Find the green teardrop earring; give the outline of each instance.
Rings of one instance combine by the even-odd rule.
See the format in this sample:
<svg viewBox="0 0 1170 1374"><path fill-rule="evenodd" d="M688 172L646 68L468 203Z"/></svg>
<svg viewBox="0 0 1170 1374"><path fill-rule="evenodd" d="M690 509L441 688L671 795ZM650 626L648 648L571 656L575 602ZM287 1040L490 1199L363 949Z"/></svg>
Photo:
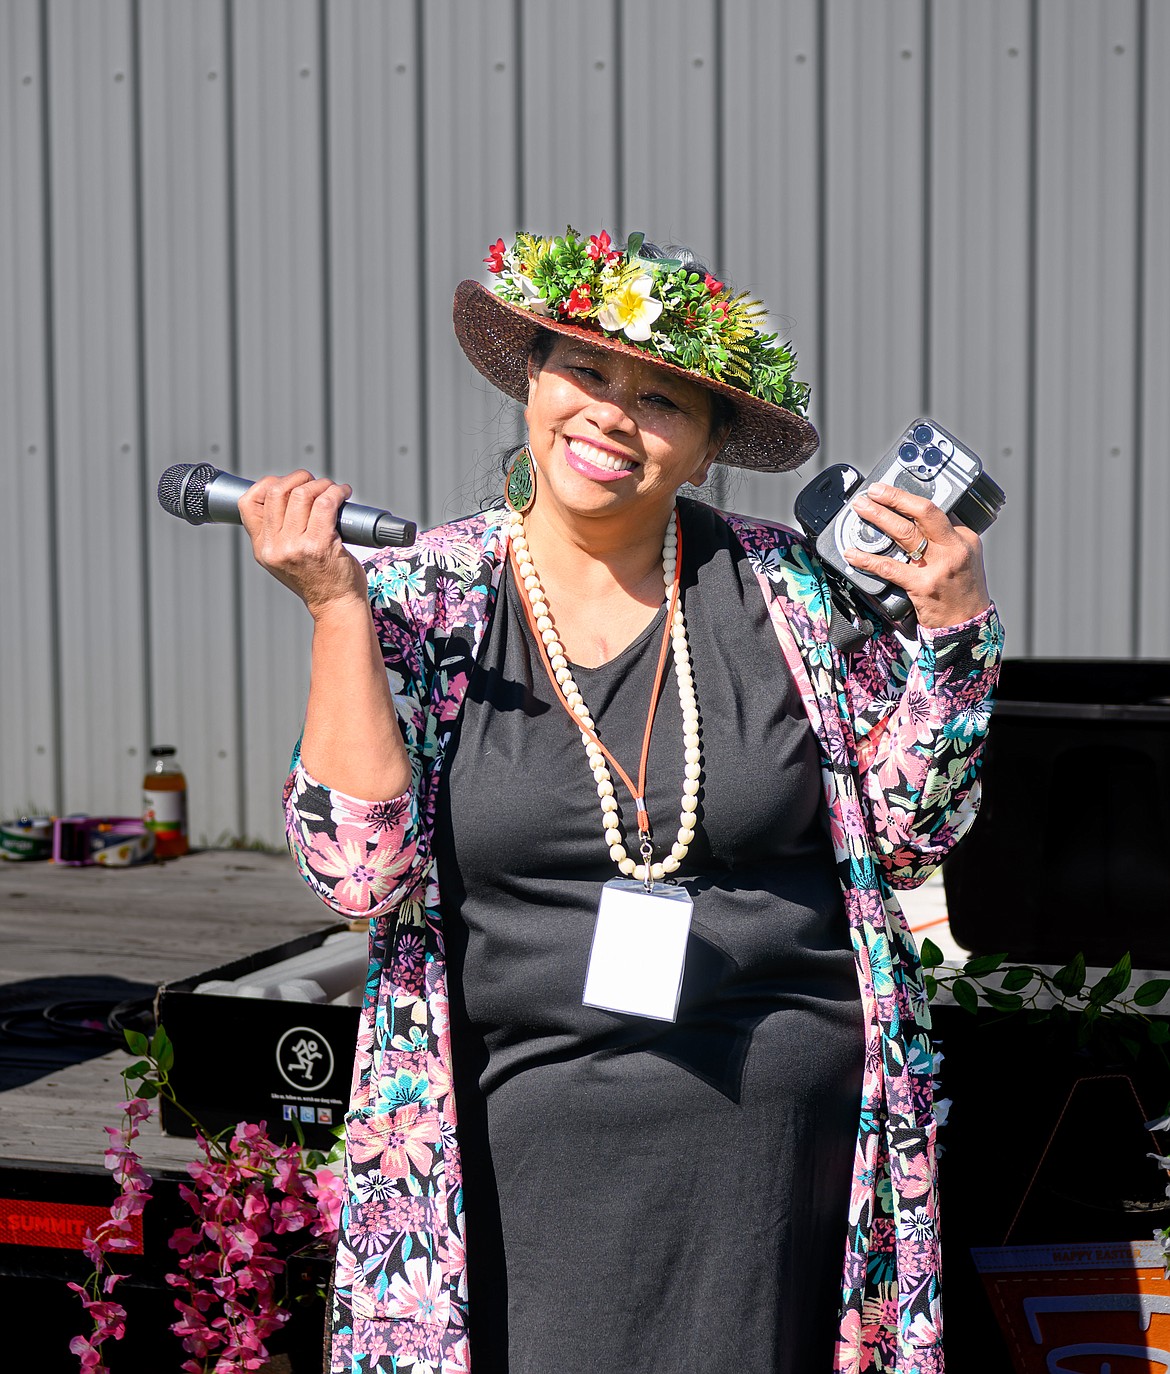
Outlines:
<svg viewBox="0 0 1170 1374"><path fill-rule="evenodd" d="M529 511L534 503L536 495L536 472L528 449L526 445L516 452L506 473L504 498L507 505L515 514L524 515Z"/></svg>

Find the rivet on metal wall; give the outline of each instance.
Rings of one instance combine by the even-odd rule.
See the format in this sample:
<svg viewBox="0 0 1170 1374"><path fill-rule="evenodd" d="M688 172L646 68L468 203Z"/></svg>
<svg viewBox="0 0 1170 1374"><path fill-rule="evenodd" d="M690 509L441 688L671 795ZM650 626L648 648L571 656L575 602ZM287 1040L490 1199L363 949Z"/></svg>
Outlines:
<svg viewBox="0 0 1170 1374"><path fill-rule="evenodd" d="M1006 446L1001 451L1003 457L1011 457L1013 453L1012 447Z"/></svg>
<svg viewBox="0 0 1170 1374"><path fill-rule="evenodd" d="M44 755L46 752L46 747L43 745L37 745L35 750L36 754L40 755Z"/></svg>
<svg viewBox="0 0 1170 1374"><path fill-rule="evenodd" d="M1119 44L1115 45L1113 51L1115 55L1120 55L1124 54L1125 50L1124 45Z"/></svg>
<svg viewBox="0 0 1170 1374"><path fill-rule="evenodd" d="M399 455L406 455L409 451L409 446L404 444L403 445L399 445L398 450Z"/></svg>
<svg viewBox="0 0 1170 1374"><path fill-rule="evenodd" d="M128 755L133 756L137 755L138 751L136 746L130 746L127 750Z"/></svg>
<svg viewBox="0 0 1170 1374"><path fill-rule="evenodd" d="M1113 457L1119 457L1122 451L1120 447L1116 446L1112 446L1110 449L1110 455Z"/></svg>
<svg viewBox="0 0 1170 1374"><path fill-rule="evenodd" d="M29 445L27 451L29 455L35 455L38 451L38 450L36 445Z"/></svg>
<svg viewBox="0 0 1170 1374"><path fill-rule="evenodd" d="M131 445L128 443L122 443L120 450L123 454L127 454L131 452Z"/></svg>
<svg viewBox="0 0 1170 1374"><path fill-rule="evenodd" d="M704 64L704 59L701 57L694 57L692 64L695 68L701 68Z"/></svg>
<svg viewBox="0 0 1170 1374"><path fill-rule="evenodd" d="M214 81L217 79L218 73L213 70L207 73L207 81Z"/></svg>
<svg viewBox="0 0 1170 1374"><path fill-rule="evenodd" d="M900 55L903 60L909 60L912 56L912 51L908 49L903 49L900 54Z"/></svg>
<svg viewBox="0 0 1170 1374"><path fill-rule="evenodd" d="M217 443L212 443L210 446L210 452L217 455L220 451L220 445Z"/></svg>
<svg viewBox="0 0 1170 1374"><path fill-rule="evenodd" d="M305 444L304 447L304 452L307 454L312 454L315 450L313 444Z"/></svg>
<svg viewBox="0 0 1170 1374"><path fill-rule="evenodd" d="M22 79L22 84L26 86L32 84L32 77L26 74Z"/></svg>
<svg viewBox="0 0 1170 1374"><path fill-rule="evenodd" d="M798 64L804 64L807 60L806 54L802 53L797 53L795 56L795 62Z"/></svg>
<svg viewBox="0 0 1170 1374"><path fill-rule="evenodd" d="M494 64L494 70L497 72L502 72L506 70L506 66L504 62L498 62Z"/></svg>
<svg viewBox="0 0 1170 1374"><path fill-rule="evenodd" d="M228 755L226 750L221 749L217 751L217 757L221 759L226 759Z"/></svg>
<svg viewBox="0 0 1170 1374"><path fill-rule="evenodd" d="M115 82L123 82L125 78L124 73L120 72L116 72L114 76Z"/></svg>
<svg viewBox="0 0 1170 1374"><path fill-rule="evenodd" d="M599 59L595 61L594 66L595 70L603 70L606 64L605 64L604 60Z"/></svg>
<svg viewBox="0 0 1170 1374"><path fill-rule="evenodd" d="M1016 47L1011 47L1007 49L1007 55L1011 58L1015 58L1019 56L1019 49Z"/></svg>
<svg viewBox="0 0 1170 1374"><path fill-rule="evenodd" d="M398 63L395 68L396 73L400 74L404 74L406 72L407 68L405 63Z"/></svg>

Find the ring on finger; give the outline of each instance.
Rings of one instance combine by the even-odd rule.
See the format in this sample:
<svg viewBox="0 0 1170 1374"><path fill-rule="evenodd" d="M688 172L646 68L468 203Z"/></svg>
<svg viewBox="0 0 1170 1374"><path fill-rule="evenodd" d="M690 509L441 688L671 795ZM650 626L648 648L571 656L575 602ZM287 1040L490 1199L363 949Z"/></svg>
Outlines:
<svg viewBox="0 0 1170 1374"><path fill-rule="evenodd" d="M912 562L918 562L922 560L929 543L928 538L924 533L917 547L911 550L906 550L907 556Z"/></svg>

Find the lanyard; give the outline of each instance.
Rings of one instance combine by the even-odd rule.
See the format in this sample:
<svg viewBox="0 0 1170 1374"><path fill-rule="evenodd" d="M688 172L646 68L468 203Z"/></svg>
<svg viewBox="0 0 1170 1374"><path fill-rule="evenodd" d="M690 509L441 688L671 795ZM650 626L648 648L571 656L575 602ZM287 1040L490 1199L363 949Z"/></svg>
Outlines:
<svg viewBox="0 0 1170 1374"><path fill-rule="evenodd" d="M645 800L648 754L653 723L665 676L665 668L671 637L674 614L679 600L682 559L681 522L676 511L674 515L677 539L675 568L653 687L648 710L641 751L637 787L591 727L585 725L569 706L561 690L544 647L528 597L521 595L525 616L540 651L539 655L551 682L557 699L576 727L596 745L627 788L635 804L640 844L644 846L650 842L651 828ZM514 550L509 545L509 553L515 585L523 592Z"/></svg>

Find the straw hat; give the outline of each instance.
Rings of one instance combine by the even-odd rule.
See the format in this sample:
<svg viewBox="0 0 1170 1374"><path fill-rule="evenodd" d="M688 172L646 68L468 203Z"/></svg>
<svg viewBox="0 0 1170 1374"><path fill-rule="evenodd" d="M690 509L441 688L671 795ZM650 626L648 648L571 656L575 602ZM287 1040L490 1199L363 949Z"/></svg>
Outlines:
<svg viewBox="0 0 1170 1374"><path fill-rule="evenodd" d="M815 452L820 438L804 414L809 388L793 377L794 353L757 327L764 314L760 303L730 291L691 261L663 256L639 235L631 235L624 249L615 249L604 232L585 241L571 229L554 240L519 233L511 248L498 239L485 260L497 279L494 291L471 279L459 283L453 302L453 323L457 339L473 366L502 392L523 405L528 399L527 360L537 338L544 329L647 361L705 387L725 399L733 418L720 462L758 471L792 470Z"/></svg>

